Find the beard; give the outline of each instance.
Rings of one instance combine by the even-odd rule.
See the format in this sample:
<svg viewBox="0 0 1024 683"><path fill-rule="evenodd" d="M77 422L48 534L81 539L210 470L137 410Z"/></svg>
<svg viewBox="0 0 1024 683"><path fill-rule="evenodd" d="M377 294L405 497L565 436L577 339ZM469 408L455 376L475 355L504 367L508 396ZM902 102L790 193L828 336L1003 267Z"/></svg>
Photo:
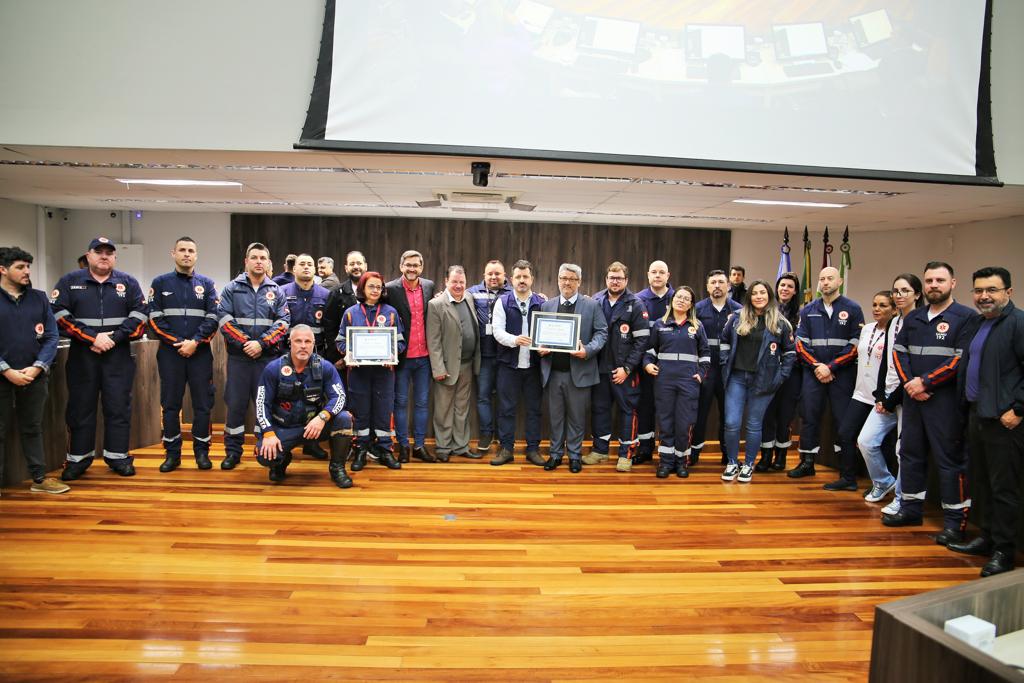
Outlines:
<svg viewBox="0 0 1024 683"><path fill-rule="evenodd" d="M951 296L951 290L947 292L930 291L926 292L926 298L929 303L933 305L942 303L948 300Z"/></svg>

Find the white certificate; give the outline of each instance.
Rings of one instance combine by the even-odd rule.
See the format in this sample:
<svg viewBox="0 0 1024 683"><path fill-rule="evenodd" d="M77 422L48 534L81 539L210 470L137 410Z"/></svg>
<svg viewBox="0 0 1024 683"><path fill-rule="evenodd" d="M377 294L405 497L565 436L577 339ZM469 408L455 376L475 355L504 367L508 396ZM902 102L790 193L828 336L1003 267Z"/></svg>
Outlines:
<svg viewBox="0 0 1024 683"><path fill-rule="evenodd" d="M541 349L549 351L572 352L578 349L580 335L581 315L575 314L537 311L531 314L531 349Z"/></svg>
<svg viewBox="0 0 1024 683"><path fill-rule="evenodd" d="M347 346L346 363L353 365L374 365L393 364L397 363L397 327L348 327L346 331L346 342Z"/></svg>

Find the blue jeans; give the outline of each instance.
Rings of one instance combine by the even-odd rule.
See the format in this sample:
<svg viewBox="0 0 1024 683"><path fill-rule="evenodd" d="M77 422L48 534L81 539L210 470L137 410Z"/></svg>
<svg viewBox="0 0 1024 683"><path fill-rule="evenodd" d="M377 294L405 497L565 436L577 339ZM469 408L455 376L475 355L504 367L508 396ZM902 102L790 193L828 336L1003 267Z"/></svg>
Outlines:
<svg viewBox="0 0 1024 683"><path fill-rule="evenodd" d="M409 385L411 381L413 388L413 434L415 447L422 447L425 440L428 416L428 406L430 385L432 381L429 356L420 358L406 359L401 362L396 372L395 400L394 409L395 433L399 446L409 446L408 419Z"/></svg>
<svg viewBox="0 0 1024 683"><path fill-rule="evenodd" d="M883 442L888 433L896 428L898 420L897 413L880 413L872 409L863 426L857 439L857 444L866 465L870 477L874 486L883 489L887 488L895 483L896 479L890 472L881 448Z"/></svg>
<svg viewBox="0 0 1024 683"><path fill-rule="evenodd" d="M746 443L745 464L753 466L760 447L764 414L773 397L773 393L754 393L751 389L755 379L755 373L744 371L734 371L730 374L725 393L725 413L724 440L725 452L730 464L738 464L739 438L745 406L747 410L747 418L745 423Z"/></svg>
<svg viewBox="0 0 1024 683"><path fill-rule="evenodd" d="M480 371L477 377L477 387L478 391L477 406L480 434L495 434L494 413L494 395L496 387L497 367L496 357L481 357Z"/></svg>

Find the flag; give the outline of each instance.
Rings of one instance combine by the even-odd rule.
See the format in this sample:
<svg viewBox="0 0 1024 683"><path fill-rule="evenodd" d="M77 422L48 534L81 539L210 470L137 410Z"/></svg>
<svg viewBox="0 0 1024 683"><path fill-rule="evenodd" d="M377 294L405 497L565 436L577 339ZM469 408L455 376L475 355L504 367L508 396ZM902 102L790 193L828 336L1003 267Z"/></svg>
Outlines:
<svg viewBox="0 0 1024 683"><path fill-rule="evenodd" d="M810 302L813 298L814 288L811 283L812 274L811 273L811 241L810 241L807 227L805 226L803 238L804 248L804 252L803 271L801 281L801 299L804 305Z"/></svg>
<svg viewBox="0 0 1024 683"><path fill-rule="evenodd" d="M840 248L841 253L840 260L840 276L843 282L840 288L840 294L845 295L849 283L850 271L852 271L851 248L849 240L849 228L846 226Z"/></svg>
<svg viewBox="0 0 1024 683"><path fill-rule="evenodd" d="M777 279L785 273L792 271L790 252L788 226L784 230L784 236L782 244L780 248L780 258L777 275Z"/></svg>
<svg viewBox="0 0 1024 683"><path fill-rule="evenodd" d="M829 242L829 233L827 225L824 231L823 244L822 269L832 266L831 255L833 251L833 247Z"/></svg>

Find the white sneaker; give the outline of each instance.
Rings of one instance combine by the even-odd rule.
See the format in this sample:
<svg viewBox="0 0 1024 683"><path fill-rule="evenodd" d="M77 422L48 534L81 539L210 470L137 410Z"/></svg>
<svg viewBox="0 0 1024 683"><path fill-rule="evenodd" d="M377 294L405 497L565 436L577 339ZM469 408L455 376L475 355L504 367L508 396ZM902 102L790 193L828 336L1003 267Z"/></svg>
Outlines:
<svg viewBox="0 0 1024 683"><path fill-rule="evenodd" d="M891 502L881 509L881 513L884 515L894 515L899 512L901 507L899 498L894 498Z"/></svg>
<svg viewBox="0 0 1024 683"><path fill-rule="evenodd" d="M894 483L888 487L880 487L874 484L871 489L864 497L865 501L872 503L876 503L881 501L887 497L891 493L895 490L895 483Z"/></svg>
<svg viewBox="0 0 1024 683"><path fill-rule="evenodd" d="M739 465L731 463L726 466L724 471L721 476L721 480L730 481L734 480L739 472Z"/></svg>
<svg viewBox="0 0 1024 683"><path fill-rule="evenodd" d="M748 483L752 480L753 472L753 468L749 465L745 464L739 468L738 481L742 483Z"/></svg>

